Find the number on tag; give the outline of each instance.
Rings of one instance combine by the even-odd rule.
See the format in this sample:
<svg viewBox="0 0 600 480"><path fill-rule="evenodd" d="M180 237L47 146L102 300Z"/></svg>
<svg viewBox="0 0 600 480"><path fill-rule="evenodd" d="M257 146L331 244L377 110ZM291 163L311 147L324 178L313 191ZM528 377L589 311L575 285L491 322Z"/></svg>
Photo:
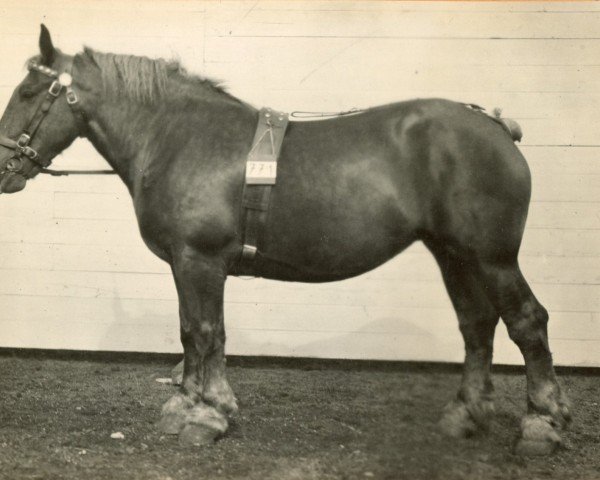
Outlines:
<svg viewBox="0 0 600 480"><path fill-rule="evenodd" d="M248 161L246 165L246 184L262 184L271 185L276 183L277 162L271 161Z"/></svg>

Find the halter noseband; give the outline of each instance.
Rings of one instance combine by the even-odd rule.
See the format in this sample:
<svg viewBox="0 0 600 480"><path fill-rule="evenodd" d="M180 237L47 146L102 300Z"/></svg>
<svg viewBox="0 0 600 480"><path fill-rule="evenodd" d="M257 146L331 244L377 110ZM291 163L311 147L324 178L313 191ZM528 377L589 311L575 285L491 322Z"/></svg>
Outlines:
<svg viewBox="0 0 600 480"><path fill-rule="evenodd" d="M79 113L76 106L79 100L76 94L71 87L72 81L72 76L67 71L60 74L55 70L31 61L28 65L28 71L34 70L54 80L50 86L43 101L37 109L29 122L27 126L16 140L0 135L0 145L15 151L15 155L7 162L5 169L1 173L10 172L20 174L26 177L29 172L23 173L24 163L23 158L25 157L40 167L43 171L50 165L51 161L41 158L37 151L28 145L42 121L48 113L53 103L59 96L64 88L66 92L66 100L70 107L77 113Z"/></svg>

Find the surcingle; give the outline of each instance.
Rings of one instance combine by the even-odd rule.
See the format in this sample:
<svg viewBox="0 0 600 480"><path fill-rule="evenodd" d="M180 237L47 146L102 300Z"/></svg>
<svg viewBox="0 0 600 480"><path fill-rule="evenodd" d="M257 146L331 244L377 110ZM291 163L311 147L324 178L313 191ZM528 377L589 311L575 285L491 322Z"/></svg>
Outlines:
<svg viewBox="0 0 600 480"><path fill-rule="evenodd" d="M523 135L522 130L520 126L515 120L508 118L503 118L501 115L502 111L503 110L497 107L493 109L493 115L491 115L482 107L478 105L474 104L470 104L464 103L463 105L468 108L481 113L487 116L487 117L501 125L504 129L515 142L520 142Z"/></svg>

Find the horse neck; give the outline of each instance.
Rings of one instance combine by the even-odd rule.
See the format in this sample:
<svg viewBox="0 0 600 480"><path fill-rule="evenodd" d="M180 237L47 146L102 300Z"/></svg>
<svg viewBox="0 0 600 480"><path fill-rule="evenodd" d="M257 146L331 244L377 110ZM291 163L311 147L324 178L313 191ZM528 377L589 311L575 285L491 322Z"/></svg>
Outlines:
<svg viewBox="0 0 600 480"><path fill-rule="evenodd" d="M162 158L156 158L160 151L165 152L159 145L164 144L180 145L183 133L189 130L190 126L196 124L206 125L207 118L212 120L208 123L214 128L224 109L231 109L253 111L251 107L225 95L212 94L209 92L205 95L197 95L176 99L160 98L153 104L145 104L128 98L119 98L95 99L88 103L94 107L83 108L88 125L85 136L118 174L133 196L137 187L141 185L143 176L151 163L166 160ZM197 138L199 132L194 130L193 135Z"/></svg>
<svg viewBox="0 0 600 480"><path fill-rule="evenodd" d="M85 136L118 174L132 193L143 168L140 164L148 140L152 135L147 126L141 127L150 123L149 118L153 113L150 106L140 105L130 100L124 99L109 99L93 102L96 108L84 108L88 126Z"/></svg>

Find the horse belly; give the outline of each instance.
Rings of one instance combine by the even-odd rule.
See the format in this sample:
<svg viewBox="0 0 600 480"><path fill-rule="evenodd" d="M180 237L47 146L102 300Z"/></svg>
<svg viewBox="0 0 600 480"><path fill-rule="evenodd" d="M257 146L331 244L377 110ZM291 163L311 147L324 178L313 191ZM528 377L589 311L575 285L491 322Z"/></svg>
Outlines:
<svg viewBox="0 0 600 480"><path fill-rule="evenodd" d="M418 222L418 202L410 180L400 172L397 157L395 165L389 161L394 155L378 152L348 159L338 164L329 159L329 169L319 171L314 175L309 171L300 176L295 174L293 182L284 175L273 193L271 209L264 242L264 258L261 264L261 275L269 278L300 281L322 281L337 280L358 275L381 265L412 243L416 239L415 226Z"/></svg>

